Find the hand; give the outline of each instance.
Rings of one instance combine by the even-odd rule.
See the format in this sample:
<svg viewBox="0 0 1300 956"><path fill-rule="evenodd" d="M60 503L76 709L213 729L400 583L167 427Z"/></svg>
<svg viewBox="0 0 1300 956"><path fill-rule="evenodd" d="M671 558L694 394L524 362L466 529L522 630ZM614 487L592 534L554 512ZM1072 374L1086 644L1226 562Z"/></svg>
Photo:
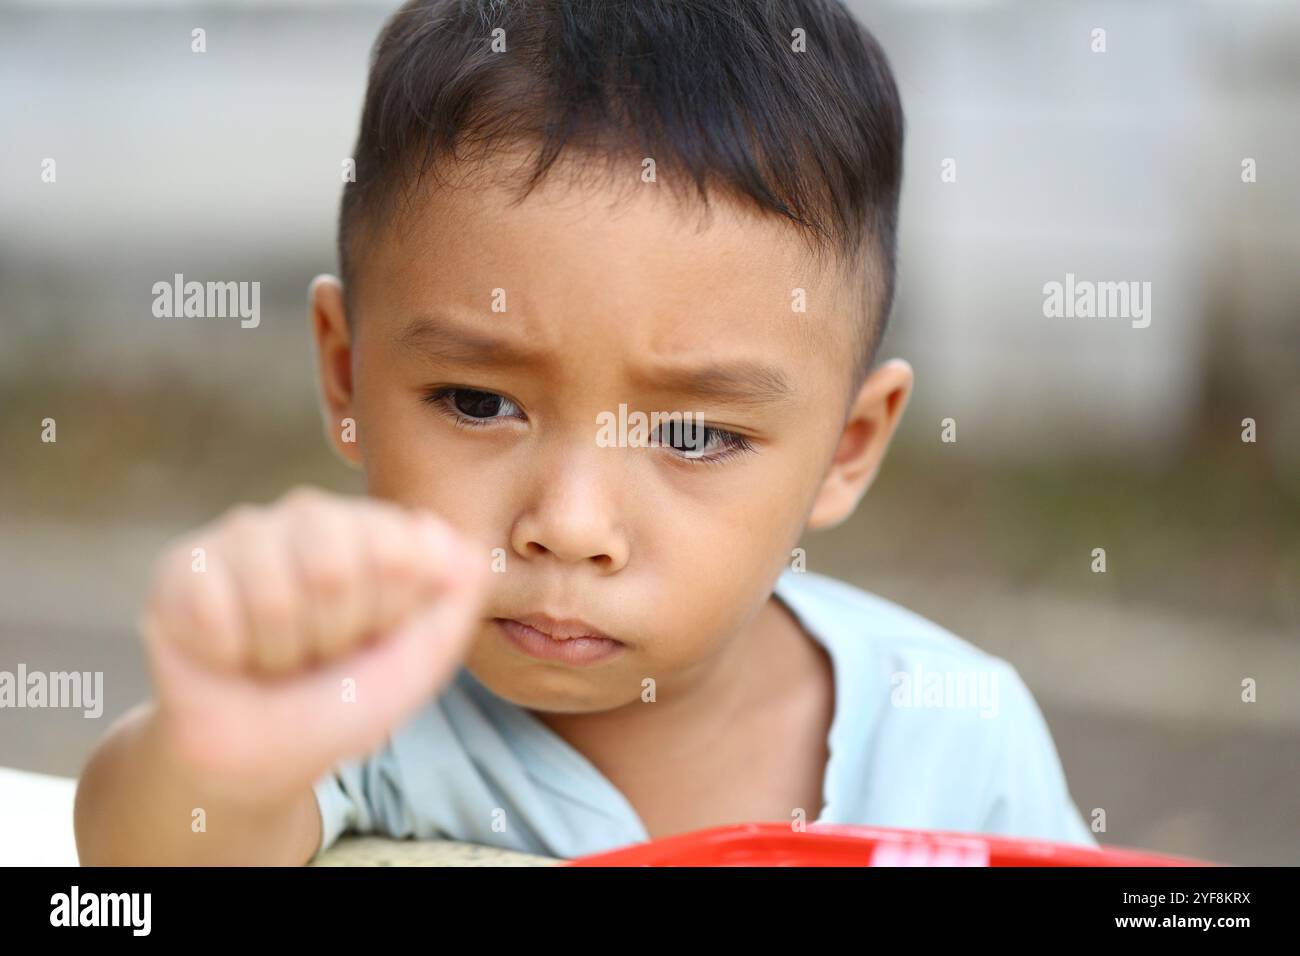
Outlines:
<svg viewBox="0 0 1300 956"><path fill-rule="evenodd" d="M166 738L185 767L227 796L252 802L280 799L315 780L337 760L374 749L390 731L451 679L475 632L486 583L487 560L438 516L371 499L350 499L311 490L296 490L269 507L240 506L172 547L157 564L141 622Z"/></svg>

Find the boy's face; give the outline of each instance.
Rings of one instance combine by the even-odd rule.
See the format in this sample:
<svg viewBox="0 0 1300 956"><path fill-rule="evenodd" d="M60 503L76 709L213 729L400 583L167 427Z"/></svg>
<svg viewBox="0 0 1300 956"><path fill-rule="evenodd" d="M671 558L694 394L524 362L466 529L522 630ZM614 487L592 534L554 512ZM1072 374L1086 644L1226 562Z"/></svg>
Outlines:
<svg viewBox="0 0 1300 956"><path fill-rule="evenodd" d="M482 545L482 560L494 567L481 627L465 664L498 695L533 710L571 713L606 710L639 700L645 678L654 678L659 694L701 680L767 600L805 526L827 526L847 518L873 476L910 388L910 368L892 362L875 371L849 405L855 296L851 280L832 267L815 268L791 227L717 199L705 224L652 182L631 195L551 177L517 207L505 191L480 179L469 188L441 189L359 257L350 336L338 282L320 278L313 286L313 307L328 428L339 453L362 466L372 496L433 510ZM564 663L530 656L495 619L538 615L579 619L622 644L596 663ZM707 429L700 447L661 431L652 447L608 447L623 405L630 420L636 412L701 413ZM355 419L356 443L341 442L339 422ZM795 311L796 289L804 289L807 311Z"/></svg>

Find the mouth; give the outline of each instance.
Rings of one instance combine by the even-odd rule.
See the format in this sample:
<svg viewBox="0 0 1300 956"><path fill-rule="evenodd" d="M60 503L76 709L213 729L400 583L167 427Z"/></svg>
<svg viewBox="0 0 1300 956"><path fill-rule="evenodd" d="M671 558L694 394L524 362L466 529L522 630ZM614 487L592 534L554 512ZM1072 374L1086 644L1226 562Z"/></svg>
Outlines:
<svg viewBox="0 0 1300 956"><path fill-rule="evenodd" d="M605 660L620 653L625 647L623 643L581 620L556 618L545 615L525 615L518 618L492 618L495 623L515 648L534 658L572 664L587 664Z"/></svg>

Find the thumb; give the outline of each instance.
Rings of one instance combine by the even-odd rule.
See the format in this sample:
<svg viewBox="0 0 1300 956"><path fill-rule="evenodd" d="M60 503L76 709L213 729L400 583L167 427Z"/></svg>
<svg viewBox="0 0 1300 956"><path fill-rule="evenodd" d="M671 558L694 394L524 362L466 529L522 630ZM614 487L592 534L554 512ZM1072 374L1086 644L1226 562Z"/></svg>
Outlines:
<svg viewBox="0 0 1300 956"><path fill-rule="evenodd" d="M451 679L463 659L476 632L486 586L486 570L476 562L458 562L459 566L422 609L413 613L393 631L316 674L307 675L304 699L331 696L333 700L315 719L323 737L333 741L338 750L356 754L377 746L387 734ZM340 695L340 688L347 688L349 695Z"/></svg>
<svg viewBox="0 0 1300 956"><path fill-rule="evenodd" d="M449 562L447 572L426 606L406 619L396 630L338 660L299 675L271 679L219 674L190 661L183 651L160 641L153 658L159 696L174 716L174 725L190 758L211 772L255 782L263 792L293 789L317 778L341 758L361 755L378 747L386 735L450 680L474 636L486 586L487 569L479 562L462 558Z"/></svg>
<svg viewBox="0 0 1300 956"><path fill-rule="evenodd" d="M475 634L485 592L487 570L478 560L450 560L447 573L425 606L408 617L395 630L322 669L302 676L299 687L286 688L286 696L279 704L285 725L291 725L296 716L311 712L312 736L325 744L317 756L321 773L340 757L358 755L379 746L387 734L450 680L466 653Z"/></svg>

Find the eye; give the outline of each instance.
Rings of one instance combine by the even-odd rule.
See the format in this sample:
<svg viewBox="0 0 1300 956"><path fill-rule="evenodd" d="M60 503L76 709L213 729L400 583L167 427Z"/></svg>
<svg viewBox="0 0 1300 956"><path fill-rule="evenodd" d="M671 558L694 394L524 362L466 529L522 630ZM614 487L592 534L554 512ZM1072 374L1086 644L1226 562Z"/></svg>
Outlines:
<svg viewBox="0 0 1300 956"><path fill-rule="evenodd" d="M514 402L496 393L474 389L458 387L445 387L427 391L423 397L423 401L437 408L458 424L470 427L480 427L495 419L508 418L522 418L522 412Z"/></svg>
<svg viewBox="0 0 1300 956"><path fill-rule="evenodd" d="M686 462L711 464L721 462L753 450L751 442L740 434L704 425L702 420L681 421L674 419L661 426L651 444L674 448Z"/></svg>

